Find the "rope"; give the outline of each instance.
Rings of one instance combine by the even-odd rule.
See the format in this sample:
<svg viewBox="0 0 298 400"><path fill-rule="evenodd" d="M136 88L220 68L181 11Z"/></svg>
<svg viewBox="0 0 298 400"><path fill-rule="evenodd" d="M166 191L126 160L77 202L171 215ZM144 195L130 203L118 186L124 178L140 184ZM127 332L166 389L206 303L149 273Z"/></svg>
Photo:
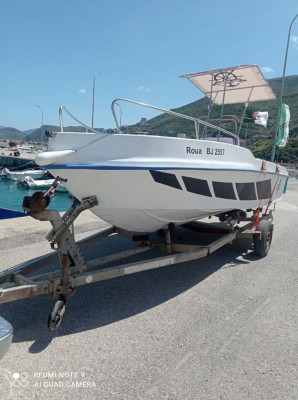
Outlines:
<svg viewBox="0 0 298 400"><path fill-rule="evenodd" d="M34 164L34 160L32 160L27 163L20 165L22 166L10 167L9 170L11 171L19 168L22 167L29 165L30 165ZM2 167L4 164L4 162L1 167L2 169Z"/></svg>
<svg viewBox="0 0 298 400"><path fill-rule="evenodd" d="M96 142L97 142L103 139L107 136L111 134L105 134L104 136L97 138L89 143L80 147L74 149L75 152L76 150L76 152L93 144Z"/></svg>
<svg viewBox="0 0 298 400"><path fill-rule="evenodd" d="M279 176L276 181L272 192L267 206L266 208L265 215L266 215L269 208L272 202L272 199L275 189L280 178Z"/></svg>
<svg viewBox="0 0 298 400"><path fill-rule="evenodd" d="M272 202L273 195L275 191L277 184L281 177L279 175L277 178L271 194L270 197L268 204L266 208L265 214L267 214L267 212ZM276 173L279 173L280 171L280 165L276 165Z"/></svg>
<svg viewBox="0 0 298 400"><path fill-rule="evenodd" d="M263 197L263 191L265 179L267 170L266 161L267 160L263 160L262 163L262 170L264 171L263 180L263 184L261 189L259 205L257 211L256 219L254 228L256 231L259 223L260 213L261 204Z"/></svg>

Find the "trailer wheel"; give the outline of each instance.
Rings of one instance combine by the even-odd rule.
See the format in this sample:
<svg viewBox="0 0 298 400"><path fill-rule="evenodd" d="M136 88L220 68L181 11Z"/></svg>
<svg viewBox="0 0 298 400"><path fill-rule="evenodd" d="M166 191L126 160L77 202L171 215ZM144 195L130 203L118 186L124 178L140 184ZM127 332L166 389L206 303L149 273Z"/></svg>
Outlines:
<svg viewBox="0 0 298 400"><path fill-rule="evenodd" d="M61 323L65 310L65 302L60 300L56 302L53 308L51 313L48 318L48 328L52 331L56 331Z"/></svg>
<svg viewBox="0 0 298 400"><path fill-rule="evenodd" d="M254 252L257 256L262 257L266 257L269 252L273 235L273 224L269 221L264 219L260 221L257 230L262 232L261 233L261 238L254 238Z"/></svg>

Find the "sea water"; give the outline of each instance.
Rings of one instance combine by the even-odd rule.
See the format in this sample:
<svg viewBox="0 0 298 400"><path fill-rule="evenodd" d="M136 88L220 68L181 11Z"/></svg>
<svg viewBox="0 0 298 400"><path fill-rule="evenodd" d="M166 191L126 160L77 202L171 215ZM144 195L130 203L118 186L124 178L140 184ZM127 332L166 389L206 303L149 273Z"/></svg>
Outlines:
<svg viewBox="0 0 298 400"><path fill-rule="evenodd" d="M6 208L18 211L22 211L22 205L24 196L32 196L37 189L32 190L17 186L17 181L13 181L5 179L0 179L0 208ZM50 206L47 208L54 209L60 211L64 211L68 209L71 203L69 193L61 192L56 192L54 197L51 200Z"/></svg>

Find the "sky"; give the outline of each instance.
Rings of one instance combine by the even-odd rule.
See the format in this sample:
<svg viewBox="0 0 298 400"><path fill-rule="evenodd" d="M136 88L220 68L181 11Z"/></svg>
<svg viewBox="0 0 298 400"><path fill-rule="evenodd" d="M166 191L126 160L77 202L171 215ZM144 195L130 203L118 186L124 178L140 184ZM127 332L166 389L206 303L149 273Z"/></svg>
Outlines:
<svg viewBox="0 0 298 400"><path fill-rule="evenodd" d="M187 80L179 77L185 74L248 64L258 64L267 79L282 76L285 53L290 23L298 12L298 0L252 0L248 2L232 0L73 0L2 0L0 15L0 125L26 130L40 127L43 118L44 124L59 125L58 109L62 104L79 120L90 126L92 119L92 98L94 80L94 127L115 128L111 110L111 102L116 98L122 97L169 109L177 108L203 97L202 93ZM286 75L298 75L298 17L292 25ZM122 111L121 124L135 124L142 117L150 118L156 114L146 109L120 102ZM64 118L65 125L75 125L70 119ZM116 107L119 117L120 107Z"/></svg>

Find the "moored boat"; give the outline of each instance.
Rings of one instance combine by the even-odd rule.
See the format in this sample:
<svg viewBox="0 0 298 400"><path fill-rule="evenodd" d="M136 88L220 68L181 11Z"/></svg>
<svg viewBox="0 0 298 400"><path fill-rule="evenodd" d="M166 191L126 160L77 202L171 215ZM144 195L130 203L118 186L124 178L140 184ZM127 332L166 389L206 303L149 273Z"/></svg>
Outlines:
<svg viewBox="0 0 298 400"><path fill-rule="evenodd" d="M27 176L29 176L33 178L34 179L40 179L44 177L47 172L46 170L38 169L29 169L20 171L18 170L11 170L7 168L3 168L0 172L0 176L4 179L13 180L19 180L23 179Z"/></svg>
<svg viewBox="0 0 298 400"><path fill-rule="evenodd" d="M49 179L41 180L43 179L35 180L30 176L25 176L25 178L21 180L18 181L17 186L19 187L23 187L27 189L32 189L32 190L36 189L39 190L48 189L53 185L54 181L54 179ZM55 188L55 191L60 192L67 192L68 190L60 183L59 182Z"/></svg>

